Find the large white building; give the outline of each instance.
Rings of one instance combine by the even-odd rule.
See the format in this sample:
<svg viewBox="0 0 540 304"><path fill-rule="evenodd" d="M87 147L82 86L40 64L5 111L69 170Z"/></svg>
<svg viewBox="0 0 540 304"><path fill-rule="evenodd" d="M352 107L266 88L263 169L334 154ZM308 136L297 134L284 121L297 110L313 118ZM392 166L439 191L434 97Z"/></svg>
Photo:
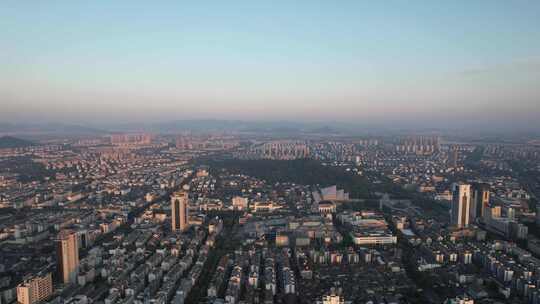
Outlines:
<svg viewBox="0 0 540 304"><path fill-rule="evenodd" d="M379 232L372 232L368 233L358 232L352 232L351 237L353 238L353 242L357 245L382 245L397 244L397 237L390 234L384 231Z"/></svg>
<svg viewBox="0 0 540 304"><path fill-rule="evenodd" d="M281 208L281 206L271 201L258 201L260 202L255 202L249 207L255 212L272 212L276 210Z"/></svg>
<svg viewBox="0 0 540 304"><path fill-rule="evenodd" d="M349 200L349 194L342 189L338 189L336 185L324 188L323 187L320 191L322 200L339 201L345 200Z"/></svg>
<svg viewBox="0 0 540 304"><path fill-rule="evenodd" d="M344 212L338 215L338 220L353 226L353 231L351 231L350 235L354 243L358 245L384 245L397 243L397 236L394 236L388 228L388 225L382 214L372 211L362 211L358 212Z"/></svg>

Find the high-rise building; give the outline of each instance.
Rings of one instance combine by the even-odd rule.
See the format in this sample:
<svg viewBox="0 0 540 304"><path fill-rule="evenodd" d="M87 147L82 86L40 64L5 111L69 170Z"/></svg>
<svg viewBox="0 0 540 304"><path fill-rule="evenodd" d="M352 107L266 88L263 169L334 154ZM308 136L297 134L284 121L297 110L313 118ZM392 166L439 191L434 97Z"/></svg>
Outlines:
<svg viewBox="0 0 540 304"><path fill-rule="evenodd" d="M430 155L439 151L440 147L440 140L438 136L409 136L400 139L398 143L395 145L396 151L409 154L413 153L419 155Z"/></svg>
<svg viewBox="0 0 540 304"><path fill-rule="evenodd" d="M459 159L458 149L456 146L452 146L449 151L448 154L448 167L456 169L458 166L458 157Z"/></svg>
<svg viewBox="0 0 540 304"><path fill-rule="evenodd" d="M69 230L62 230L58 235L56 241L57 245L58 267L59 273L62 280L64 284L67 284L76 282L77 275L79 264L79 255L78 240L77 233L73 231Z"/></svg>
<svg viewBox="0 0 540 304"><path fill-rule="evenodd" d="M487 184L476 183L472 185L471 191L472 193L472 199L471 204L472 202L471 220L473 220L480 217L484 218L488 217L489 210L490 192L490 186Z"/></svg>
<svg viewBox="0 0 540 304"><path fill-rule="evenodd" d="M188 227L188 192L186 191L175 192L171 197L172 231L185 231Z"/></svg>
<svg viewBox="0 0 540 304"><path fill-rule="evenodd" d="M453 185L453 197L451 213L452 217L452 223L455 227L459 228L468 227L469 225L470 214L471 206L471 185L463 183L458 183Z"/></svg>
<svg viewBox="0 0 540 304"><path fill-rule="evenodd" d="M23 282L17 286L17 302L23 304L30 304L42 302L47 300L53 294L53 290L52 277L51 272L47 270L39 273L28 278L25 278Z"/></svg>
<svg viewBox="0 0 540 304"><path fill-rule="evenodd" d="M142 133L144 134L115 134L111 135L111 143L114 145L147 145L151 144L152 140L152 135L150 134L146 134Z"/></svg>

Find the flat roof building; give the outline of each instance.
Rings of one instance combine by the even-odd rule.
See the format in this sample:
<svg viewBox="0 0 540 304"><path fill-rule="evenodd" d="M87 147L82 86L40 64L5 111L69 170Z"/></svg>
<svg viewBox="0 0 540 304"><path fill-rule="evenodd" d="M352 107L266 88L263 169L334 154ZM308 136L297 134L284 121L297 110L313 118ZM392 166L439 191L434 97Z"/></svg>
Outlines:
<svg viewBox="0 0 540 304"><path fill-rule="evenodd" d="M77 277L77 273L79 265L79 258L78 241L77 232L70 230L62 230L58 235L56 240L57 246L58 269L59 271L60 277L64 284L75 283Z"/></svg>
<svg viewBox="0 0 540 304"><path fill-rule="evenodd" d="M17 286L17 302L23 304L31 304L43 302L50 298L53 293L52 275L50 271L44 271L24 280L22 283Z"/></svg>

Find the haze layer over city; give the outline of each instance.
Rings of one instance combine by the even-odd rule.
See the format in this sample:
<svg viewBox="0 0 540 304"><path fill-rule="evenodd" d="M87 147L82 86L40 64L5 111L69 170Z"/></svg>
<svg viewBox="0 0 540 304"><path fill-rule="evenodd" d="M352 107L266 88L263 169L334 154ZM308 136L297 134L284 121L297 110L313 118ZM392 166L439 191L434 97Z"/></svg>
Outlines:
<svg viewBox="0 0 540 304"><path fill-rule="evenodd" d="M347 303L396 304L418 303L479 304L516 303L540 304L540 52L540 1L225 1L202 3L179 1L60 1L5 1L0 7L0 304L243 304L254 303L343 304Z"/></svg>
<svg viewBox="0 0 540 304"><path fill-rule="evenodd" d="M441 3L427 1L380 3L342 1L338 4L320 1L283 1L260 3L241 1L201 4L167 1L152 5L144 1L117 1L105 3L62 1L38 3L20 1L1 5L1 91L2 109L0 119L11 122L27 120L40 122L63 121L96 125L112 122L134 122L188 119L339 121L430 127L439 123L449 128L456 124L487 128L512 126L527 129L538 128L540 60L540 5L535 1L456 1Z"/></svg>

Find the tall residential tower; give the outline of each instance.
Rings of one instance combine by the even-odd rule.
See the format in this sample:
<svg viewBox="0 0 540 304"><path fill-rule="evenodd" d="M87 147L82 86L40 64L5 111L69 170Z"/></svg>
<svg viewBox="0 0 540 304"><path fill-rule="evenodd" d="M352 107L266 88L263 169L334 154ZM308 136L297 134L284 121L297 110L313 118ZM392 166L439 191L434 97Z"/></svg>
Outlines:
<svg viewBox="0 0 540 304"><path fill-rule="evenodd" d="M174 193L171 198L172 231L183 231L187 230L188 226L188 192L184 191Z"/></svg>
<svg viewBox="0 0 540 304"><path fill-rule="evenodd" d="M451 214L452 225L458 228L463 228L469 226L471 206L471 185L463 183L458 183L453 185L453 196Z"/></svg>
<svg viewBox="0 0 540 304"><path fill-rule="evenodd" d="M56 241L57 245L58 267L59 273L62 280L64 284L75 283L76 281L79 264L79 259L78 240L77 233L73 231L69 230L62 230L58 235Z"/></svg>
<svg viewBox="0 0 540 304"><path fill-rule="evenodd" d="M487 184L478 183L474 183L471 188L472 202L472 206L471 219L475 219L480 217L485 218L488 216L489 212L490 190L490 186Z"/></svg>

